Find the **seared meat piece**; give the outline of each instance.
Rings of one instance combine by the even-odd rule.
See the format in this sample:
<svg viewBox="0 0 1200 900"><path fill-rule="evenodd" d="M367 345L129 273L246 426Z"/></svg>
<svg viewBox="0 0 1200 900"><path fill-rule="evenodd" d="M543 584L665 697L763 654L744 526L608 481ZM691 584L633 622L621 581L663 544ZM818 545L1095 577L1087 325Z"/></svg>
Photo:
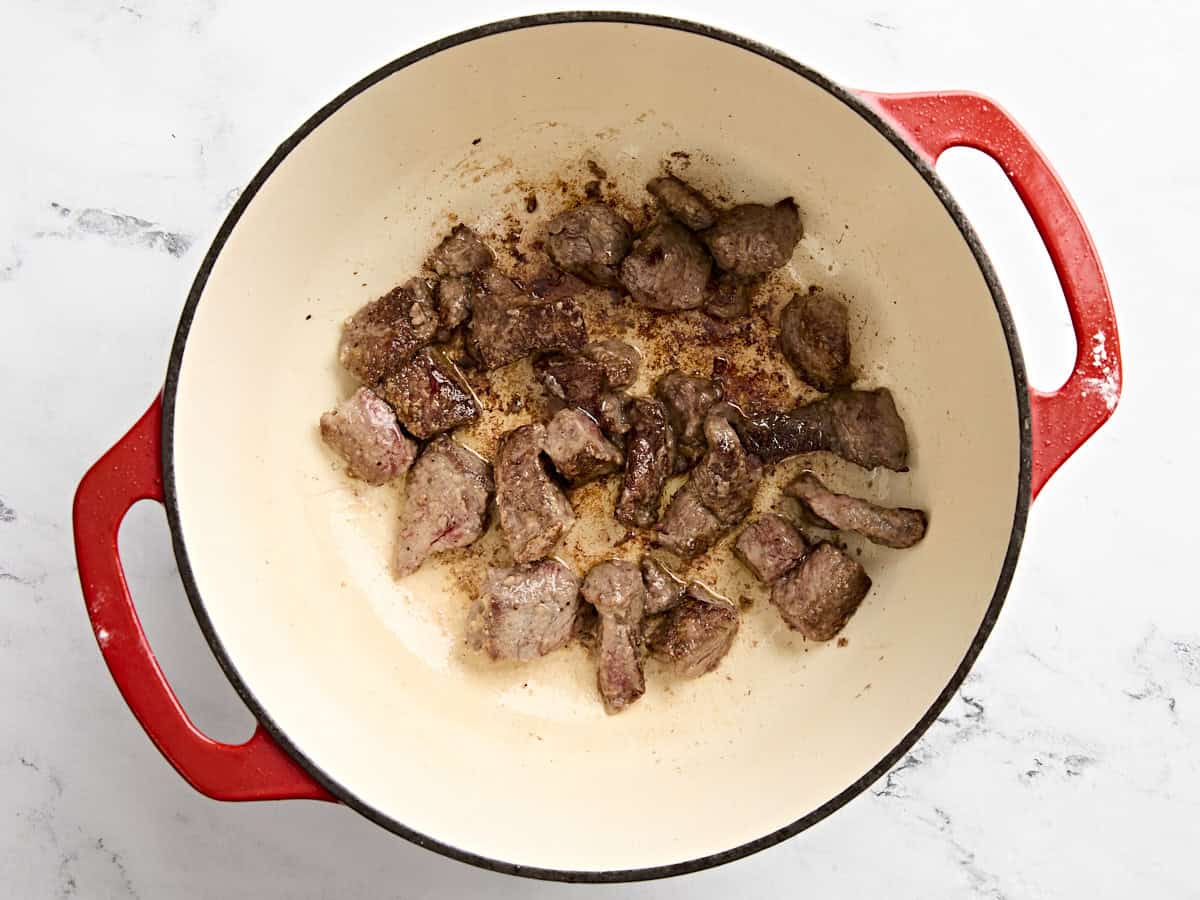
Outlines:
<svg viewBox="0 0 1200 900"><path fill-rule="evenodd" d="M763 466L758 458L746 452L729 418L733 409L726 404L721 404L710 409L705 421L704 428L708 451L693 473L690 482L700 500L726 528L732 527L747 515L753 502L754 496L763 474Z"/></svg>
<svg viewBox="0 0 1200 900"><path fill-rule="evenodd" d="M926 528L926 515L921 510L906 508L886 508L849 495L832 492L813 474L805 472L788 484L785 493L798 499L807 510L836 529L857 532L877 544L898 549L911 547L923 538Z"/></svg>
<svg viewBox="0 0 1200 900"><path fill-rule="evenodd" d="M648 642L648 648L655 657L671 664L678 675L690 678L697 677L715 669L731 646L740 624L736 606L694 581L688 586L684 601L666 614L664 623L655 630Z"/></svg>
<svg viewBox="0 0 1200 900"><path fill-rule="evenodd" d="M761 582L772 583L804 559L809 551L809 546L803 535L795 529L790 522L776 514L765 514L748 525L739 536L735 544L734 553Z"/></svg>
<svg viewBox="0 0 1200 900"><path fill-rule="evenodd" d="M429 265L441 276L461 276L481 271L491 265L493 258L492 252L472 229L460 223L452 229L451 234L430 254Z"/></svg>
<svg viewBox="0 0 1200 900"><path fill-rule="evenodd" d="M639 238L621 266L620 281L637 302L651 309L672 311L697 308L704 303L712 262L699 240L684 227L669 221L655 224Z"/></svg>
<svg viewBox="0 0 1200 900"><path fill-rule="evenodd" d="M597 419L602 428L610 437L621 438L630 430L631 426L627 413L628 398L621 392L610 392L605 394L600 398L599 409Z"/></svg>
<svg viewBox="0 0 1200 900"><path fill-rule="evenodd" d="M559 214L549 222L546 249L553 262L563 270L600 285L616 286L619 265L629 251L632 237L632 228L627 221L611 208L599 202L591 202Z"/></svg>
<svg viewBox="0 0 1200 900"><path fill-rule="evenodd" d="M603 368L608 388L622 388L630 386L636 381L641 362L641 355L637 348L623 341L611 339L587 343L580 351L581 355Z"/></svg>
<svg viewBox="0 0 1200 900"><path fill-rule="evenodd" d="M716 543L726 529L715 515L704 506L690 480L673 495L661 521L655 529L654 543L687 560L706 551Z"/></svg>
<svg viewBox="0 0 1200 900"><path fill-rule="evenodd" d="M550 478L541 459L546 437L545 425L524 425L501 436L495 460L496 499L501 529L515 561L521 563L546 556L573 525L575 518L571 505L560 489Z"/></svg>
<svg viewBox="0 0 1200 900"><path fill-rule="evenodd" d="M645 616L657 615L675 607L683 600L686 584L657 559L647 555L641 558L640 565L645 592Z"/></svg>
<svg viewBox="0 0 1200 900"><path fill-rule="evenodd" d="M423 279L414 278L361 308L345 322L339 350L339 359L343 367L365 384L373 385L405 364L415 352L433 339L438 324L430 284Z"/></svg>
<svg viewBox="0 0 1200 900"><path fill-rule="evenodd" d="M593 567L586 576L582 588L583 597L596 608L599 614L598 669L598 686L609 713L619 711L638 699L645 692L645 686L640 647L645 595L641 574L635 564L624 561L605 561Z"/></svg>
<svg viewBox="0 0 1200 900"><path fill-rule="evenodd" d="M619 449L605 438L596 421L584 411L572 407L558 411L546 427L545 451L560 474L575 486L618 471L623 462L623 457Z"/></svg>
<svg viewBox="0 0 1200 900"><path fill-rule="evenodd" d="M823 392L847 385L854 379L850 366L850 348L846 305L839 300L823 293L804 295L796 294L783 310L779 321L781 350L799 377Z"/></svg>
<svg viewBox="0 0 1200 900"><path fill-rule="evenodd" d="M563 400L571 406L578 406L598 418L602 401L615 388L627 386L636 379L641 357L637 350L624 342L611 340L589 343L577 352L543 354L534 361L534 372L549 394Z"/></svg>
<svg viewBox="0 0 1200 900"><path fill-rule="evenodd" d="M669 175L651 179L646 188L670 215L693 231L699 231L710 227L716 222L716 213L707 199L700 193L681 180Z"/></svg>
<svg viewBox="0 0 1200 900"><path fill-rule="evenodd" d="M477 420L480 414L479 404L458 370L440 350L425 348L412 357L400 370L384 379L379 388L379 393L396 411L397 416L410 433L422 440Z"/></svg>
<svg viewBox="0 0 1200 900"><path fill-rule="evenodd" d="M908 444L905 428L889 391L883 388L871 391L845 390L797 408L790 413L776 412L733 419L747 449L769 462L778 461L801 453L827 450L868 469L881 465L896 471L907 471Z"/></svg>
<svg viewBox="0 0 1200 900"><path fill-rule="evenodd" d="M323 414L320 420L320 431L323 441L346 460L351 475L373 485L381 485L405 473L412 464L417 452L417 446L401 432L394 413L387 403L368 388L359 388L355 393L332 410Z"/></svg>
<svg viewBox="0 0 1200 900"><path fill-rule="evenodd" d="M676 472L685 471L693 465L704 452L704 422L709 409L722 398L721 388L716 383L704 378L684 374L677 368L659 377L654 390L655 395L664 405L676 437L678 455Z"/></svg>
<svg viewBox="0 0 1200 900"><path fill-rule="evenodd" d="M719 267L741 276L762 275L789 262L802 233L798 210L790 197L772 206L749 204L737 206L721 214L713 227L704 233L703 237Z"/></svg>
<svg viewBox="0 0 1200 900"><path fill-rule="evenodd" d="M711 281L708 286L704 303L704 312L717 319L728 320L745 316L750 310L751 295L756 284L755 280L723 272L715 281Z"/></svg>
<svg viewBox="0 0 1200 900"><path fill-rule="evenodd" d="M627 410L630 428L626 436L626 466L621 490L616 505L615 516L621 523L633 527L649 527L657 520L662 491L674 467L675 449L675 438L664 406L659 402L644 398L636 398L629 403Z"/></svg>
<svg viewBox="0 0 1200 900"><path fill-rule="evenodd" d="M469 327L469 348L485 369L495 369L538 351L567 350L577 349L587 342L587 333L582 313L577 303L570 297L541 302L522 292L511 280L494 270L486 270L480 277L481 293L474 300L474 310Z"/></svg>
<svg viewBox="0 0 1200 900"><path fill-rule="evenodd" d="M439 340L447 340L451 331L470 317L475 287L473 279L469 276L451 276L441 280L437 289L437 308L439 331Z"/></svg>
<svg viewBox="0 0 1200 900"><path fill-rule="evenodd" d="M817 641L826 641L835 637L858 607L871 586L871 580L859 563L833 544L822 542L803 563L777 581L772 589L771 600L791 629L801 632L806 638Z"/></svg>
<svg viewBox="0 0 1200 900"><path fill-rule="evenodd" d="M483 651L494 660L529 660L546 654L565 645L573 637L579 605L579 579L573 571L557 559L543 559L506 569L489 567L482 594L470 611L467 622L467 641L474 649Z"/></svg>
<svg viewBox="0 0 1200 900"><path fill-rule="evenodd" d="M430 554L470 545L486 530L488 500L494 489L491 465L444 434L433 440L416 461L408 477L402 529L395 558L395 572L400 577L414 572Z"/></svg>

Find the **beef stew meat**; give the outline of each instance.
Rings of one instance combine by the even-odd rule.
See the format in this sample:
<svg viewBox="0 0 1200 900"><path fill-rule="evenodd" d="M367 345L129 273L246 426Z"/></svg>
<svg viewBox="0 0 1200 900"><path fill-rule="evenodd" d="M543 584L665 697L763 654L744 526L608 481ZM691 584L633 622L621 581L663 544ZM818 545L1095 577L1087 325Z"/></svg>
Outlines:
<svg viewBox="0 0 1200 900"><path fill-rule="evenodd" d="M475 421L479 418L481 409L477 400L454 364L439 349L425 348L412 357L401 369L384 379L380 384L379 393L396 410L396 415L410 433L422 440Z"/></svg>
<svg viewBox="0 0 1200 900"><path fill-rule="evenodd" d="M701 193L674 176L666 175L651 180L646 186L648 192L655 197L659 204L668 214L691 230L700 231L711 227L716 221L717 215L712 205Z"/></svg>
<svg viewBox="0 0 1200 900"><path fill-rule="evenodd" d="M660 377L655 385L654 394L664 405L675 434L678 453L676 471L685 471L697 461L705 449L704 422L710 408L722 399L721 387L709 379L685 374L677 368Z"/></svg>
<svg viewBox="0 0 1200 900"><path fill-rule="evenodd" d="M773 583L801 562L808 555L810 547L806 539L790 522L777 514L765 514L749 524L737 538L734 549L735 555L752 573L760 581L767 584Z"/></svg>
<svg viewBox="0 0 1200 900"><path fill-rule="evenodd" d="M736 416L733 420L746 448L768 462L779 461L804 452L829 451L865 468L885 467L900 472L907 471L908 440L904 424L887 388L868 391L850 390L839 391L787 413L778 412Z"/></svg>
<svg viewBox="0 0 1200 900"><path fill-rule="evenodd" d="M640 571L635 564L625 561L605 561L592 568L583 582L582 593L585 600L594 606L599 614L598 665L598 686L607 709L611 713L620 711L641 697L645 690L645 684L641 653L642 628L645 600L645 592Z"/></svg>
<svg viewBox="0 0 1200 900"><path fill-rule="evenodd" d="M437 286L436 301L439 331L438 340L444 342L449 339L450 333L470 317L475 289L474 279L469 276L451 276L442 279Z"/></svg>
<svg viewBox="0 0 1200 900"><path fill-rule="evenodd" d="M400 429L395 414L386 402L368 388L360 387L356 392L332 410L323 414L320 419L320 433L323 441L346 461L348 470L352 476L372 485L380 485L399 477L409 470L417 454L417 446Z"/></svg>
<svg viewBox="0 0 1200 900"><path fill-rule="evenodd" d="M687 584L667 568L663 563L651 556L647 555L641 558L640 565L645 592L645 605L644 612L647 617L661 614L677 606L683 599Z"/></svg>
<svg viewBox="0 0 1200 900"><path fill-rule="evenodd" d="M802 234L798 210L793 200L789 197L771 206L756 204L742 204L722 213L713 227L704 232L703 237L718 266L723 270L742 276L763 275L786 264L791 258Z"/></svg>
<svg viewBox="0 0 1200 900"><path fill-rule="evenodd" d="M620 281L638 303L650 309L672 311L698 308L704 303L712 264L712 260L702 244L690 231L674 222L667 221L654 224L639 238L621 266Z"/></svg>
<svg viewBox="0 0 1200 900"><path fill-rule="evenodd" d="M481 595L468 614L466 643L474 649L484 652L494 660L530 660L562 647L574 636L579 606L579 578L569 567L556 559L543 559L508 568L489 567Z"/></svg>
<svg viewBox="0 0 1200 900"><path fill-rule="evenodd" d="M431 286L424 278L413 278L378 299L364 306L345 322L339 349L339 360L343 367L366 385L372 386L404 365L415 352L433 341L438 324Z"/></svg>
<svg viewBox="0 0 1200 900"><path fill-rule="evenodd" d="M429 264L440 276L462 276L481 271L491 265L494 258L492 252L474 231L465 225L459 224L453 228L450 235L444 239L430 255Z"/></svg>
<svg viewBox="0 0 1200 900"><path fill-rule="evenodd" d="M785 493L795 498L813 515L837 529L859 533L874 543L891 548L901 549L911 547L923 538L926 530L926 516L921 510L906 508L886 508L856 497L831 491L812 473L803 473L786 486Z"/></svg>
<svg viewBox="0 0 1200 900"><path fill-rule="evenodd" d="M775 583L770 598L790 628L815 641L827 641L836 636L856 610L870 589L871 579L856 560L831 543L823 542L798 566Z"/></svg>
<svg viewBox="0 0 1200 900"><path fill-rule="evenodd" d="M735 526L748 514L763 473L763 465L757 457L747 453L730 421L731 409L728 404L720 404L709 410L704 427L708 451L692 474L690 482L700 500L726 528Z"/></svg>
<svg viewBox="0 0 1200 900"><path fill-rule="evenodd" d="M548 555L574 524L575 518L571 505L561 490L550 478L541 457L546 439L546 427L539 424L521 426L501 436L495 460L496 501L501 530L516 563L528 562Z"/></svg>
<svg viewBox="0 0 1200 900"><path fill-rule="evenodd" d="M398 576L410 575L433 553L468 546L486 531L488 502L494 490L492 467L476 454L443 435L430 442L414 464L408 476L402 530L397 546L394 568Z"/></svg>
<svg viewBox="0 0 1200 900"><path fill-rule="evenodd" d="M468 349L487 371L495 369L537 352L580 349L587 341L587 333L583 315L579 305L569 297L543 301L523 292L513 281L495 270L489 269L480 276L480 294L474 298L473 313L468 328Z"/></svg>
<svg viewBox="0 0 1200 900"><path fill-rule="evenodd" d="M629 420L627 408L629 401L627 396L622 392L608 392L600 398L597 419L603 431L613 439L623 439L632 426Z"/></svg>
<svg viewBox="0 0 1200 900"><path fill-rule="evenodd" d="M722 273L708 285L703 307L704 312L716 319L729 320L743 317L749 313L751 306L751 298L757 281L728 273Z"/></svg>
<svg viewBox="0 0 1200 900"><path fill-rule="evenodd" d="M559 410L546 426L545 451L557 471L573 485L579 485L618 471L623 463L623 456L620 450L605 438L597 422L583 410L573 408Z"/></svg>
<svg viewBox="0 0 1200 900"><path fill-rule="evenodd" d="M616 504L615 517L623 524L633 527L649 527L657 520L663 489L673 470L675 457L675 439L665 407L657 401L645 398L635 398L628 404L627 411L630 427L625 440L626 465L621 490Z"/></svg>
<svg viewBox="0 0 1200 900"><path fill-rule="evenodd" d="M570 405L579 407L598 417L602 402L613 390L634 383L640 363L640 355L634 347L622 341L608 340L586 344L577 352L559 352L541 355L535 359L533 366L535 374L550 395Z"/></svg>
<svg viewBox="0 0 1200 900"><path fill-rule="evenodd" d="M636 348L624 341L609 339L588 343L580 350L580 354L601 367L605 375L608 388L616 389L628 387L636 381L641 366L641 354Z"/></svg>
<svg viewBox="0 0 1200 900"><path fill-rule="evenodd" d="M847 309L843 302L827 294L819 292L805 295L796 294L782 311L779 324L781 349L785 357L800 378L822 391L828 391L851 384L853 374L850 368L850 347Z"/></svg>
<svg viewBox="0 0 1200 900"><path fill-rule="evenodd" d="M653 539L655 544L684 559L691 559L707 551L718 541L726 529L721 522L702 502L690 480L674 493L661 521L655 529Z"/></svg>
<svg viewBox="0 0 1200 900"><path fill-rule="evenodd" d="M545 246L551 260L561 269L595 284L612 287L617 285L619 266L631 247L633 230L629 223L615 211L601 202L591 202L561 213L549 221Z"/></svg>
<svg viewBox="0 0 1200 900"><path fill-rule="evenodd" d="M730 649L739 627L739 614L733 603L715 594L695 581L688 586L684 601L667 612L661 625L655 629L647 643L650 653L656 658L671 665L677 675L694 679L715 669Z"/></svg>

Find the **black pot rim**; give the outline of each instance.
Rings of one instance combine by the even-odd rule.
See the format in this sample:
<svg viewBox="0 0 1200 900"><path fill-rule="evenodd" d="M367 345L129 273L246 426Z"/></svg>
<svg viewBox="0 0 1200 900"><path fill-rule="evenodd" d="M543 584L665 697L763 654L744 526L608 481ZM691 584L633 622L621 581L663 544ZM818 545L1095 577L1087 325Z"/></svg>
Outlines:
<svg viewBox="0 0 1200 900"><path fill-rule="evenodd" d="M1032 443L1026 371L1013 319L997 276L974 230L930 165L860 97L778 51L738 35L690 21L656 15L597 11L575 11L512 18L469 29L426 45L377 69L327 103L281 144L247 186L227 216L201 264L186 301L171 350L163 395L162 443L165 507L181 578L198 623L224 673L261 725L318 783L359 814L418 845L478 867L512 875L564 882L615 883L673 877L721 865L773 846L821 821L864 791L891 768L929 728L964 681L996 622L1013 576L1031 502ZM822 806L778 830L724 851L681 862L643 868L601 871L540 868L489 858L431 838L378 811L322 771L280 729L244 681L221 642L206 611L189 560L181 524L173 459L176 397L184 349L196 309L216 259L248 205L285 157L306 137L346 103L381 80L440 51L489 36L536 26L588 22L617 23L673 29L711 38L757 54L809 80L842 101L891 142L919 172L952 217L973 254L990 291L1009 350L1020 424L1020 468L1012 529L1002 569L986 613L968 649L945 688L902 740L864 775Z"/></svg>

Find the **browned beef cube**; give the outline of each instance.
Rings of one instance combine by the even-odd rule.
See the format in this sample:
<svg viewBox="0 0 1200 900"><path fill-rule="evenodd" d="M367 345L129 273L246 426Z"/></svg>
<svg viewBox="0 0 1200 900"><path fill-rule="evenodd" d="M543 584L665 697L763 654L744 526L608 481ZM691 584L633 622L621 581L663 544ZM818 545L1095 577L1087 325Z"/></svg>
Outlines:
<svg viewBox="0 0 1200 900"><path fill-rule="evenodd" d="M558 352L540 355L533 361L534 372L549 394L571 406L581 407L595 417L600 415L602 401L616 389L634 383L640 363L640 355L634 347L621 341L609 340L586 344L578 352Z"/></svg>
<svg viewBox="0 0 1200 900"><path fill-rule="evenodd" d="M654 540L656 544L687 560L705 552L717 542L726 529L713 513L704 506L689 480L674 494L661 521L655 529Z"/></svg>
<svg viewBox="0 0 1200 900"><path fill-rule="evenodd" d="M766 514L752 522L742 531L735 544L734 554L748 567L758 580L768 584L775 581L805 558L809 551L809 545L803 536L786 519L774 514Z"/></svg>
<svg viewBox="0 0 1200 900"><path fill-rule="evenodd" d="M677 452L676 472L685 471L702 456L705 448L704 422L710 408L723 397L720 386L706 378L685 374L677 368L659 377L654 390L655 396L664 404L676 438Z"/></svg>
<svg viewBox="0 0 1200 900"><path fill-rule="evenodd" d="M776 582L772 590L771 602L776 606L789 627L802 633L806 638L817 641L827 641L835 637L858 607L870 588L871 580L859 563L832 543L820 543L804 562Z"/></svg>
<svg viewBox="0 0 1200 900"><path fill-rule="evenodd" d="M482 594L468 614L467 639L469 645L496 660L529 660L546 654L565 645L573 636L579 604L579 579L564 563L553 559L544 559L505 569L489 567Z"/></svg>
<svg viewBox="0 0 1200 900"><path fill-rule="evenodd" d="M716 224L704 233L703 237L719 267L727 271L743 276L763 275L789 262L802 233L798 211L791 197L772 206L746 204L735 207L721 214Z"/></svg>
<svg viewBox="0 0 1200 900"><path fill-rule="evenodd" d="M624 388L632 385L637 378L641 362L641 354L635 347L623 341L612 339L589 342L580 350L580 354L600 366L604 373L609 389Z"/></svg>
<svg viewBox="0 0 1200 900"><path fill-rule="evenodd" d="M644 612L645 592L640 571L633 563L622 561L605 561L593 567L584 580L582 591L584 599L594 606L599 614L598 669L598 685L608 712L618 712L637 700L646 691L640 651L642 621Z"/></svg>
<svg viewBox="0 0 1200 900"><path fill-rule="evenodd" d="M440 350L425 348L419 352L400 370L384 379L379 388L380 393L395 410L397 415L409 432L421 440L478 420L480 413L479 404L458 370Z"/></svg>
<svg viewBox="0 0 1200 900"><path fill-rule="evenodd" d="M856 497L831 491L812 473L803 473L787 485L784 493L797 499L811 515L834 529L857 532L877 544L898 549L911 547L923 538L926 528L926 516L921 510L906 508L886 508Z"/></svg>
<svg viewBox="0 0 1200 900"><path fill-rule="evenodd" d="M796 294L783 310L780 319L780 341L782 352L799 377L816 388L825 391L848 385L854 378L850 366L850 347L847 309L842 301L824 293L806 294Z"/></svg>
<svg viewBox="0 0 1200 900"><path fill-rule="evenodd" d="M541 457L546 438L545 425L524 425L501 436L495 460L496 499L501 529L515 561L521 563L547 556L574 524L575 517L569 501L549 476Z"/></svg>
<svg viewBox="0 0 1200 900"><path fill-rule="evenodd" d="M735 605L693 581L688 587L686 596L682 603L666 613L664 621L654 632L648 642L649 650L655 657L671 664L676 672L683 677L694 678L714 670L730 648L739 627L739 617Z"/></svg>
<svg viewBox="0 0 1200 900"><path fill-rule="evenodd" d="M592 202L559 214L549 222L546 249L554 263L563 270L597 284L608 286L616 286L618 268L629 250L632 237L632 229L628 222L612 209L600 202Z"/></svg>
<svg viewBox="0 0 1200 900"><path fill-rule="evenodd" d="M473 297L476 290L475 279L471 276L452 276L441 279L437 289L438 339L444 341L448 339L451 332L470 317L473 303Z"/></svg>
<svg viewBox="0 0 1200 900"><path fill-rule="evenodd" d="M621 439L627 434L631 427L628 415L628 398L622 392L610 392L603 395L600 399L597 419L603 431L611 437Z"/></svg>
<svg viewBox="0 0 1200 900"><path fill-rule="evenodd" d="M486 531L488 500L494 489L491 465L444 434L428 444L409 474L402 520L403 525L395 556L395 570L398 577L412 573L433 553L468 546Z"/></svg>
<svg viewBox="0 0 1200 900"><path fill-rule="evenodd" d="M728 404L721 404L710 409L704 424L707 452L693 473L690 482L700 500L726 528L733 527L748 514L763 473L762 463L757 457L747 453L729 419L731 414Z"/></svg>
<svg viewBox="0 0 1200 900"><path fill-rule="evenodd" d="M359 388L352 396L320 417L320 432L324 442L345 459L351 475L373 485L383 484L406 473L416 457L417 446L401 432L394 413L387 403L368 388Z"/></svg>
<svg viewBox="0 0 1200 900"><path fill-rule="evenodd" d="M699 308L705 300L712 262L703 245L691 232L676 223L667 221L655 224L638 239L632 251L621 265L620 281L638 303L652 309L671 311Z"/></svg>
<svg viewBox="0 0 1200 900"><path fill-rule="evenodd" d="M723 273L715 280L709 283L703 309L709 315L720 320L730 320L744 316L750 311L752 295L757 283L754 279L740 277L729 273Z"/></svg>
<svg viewBox="0 0 1200 900"><path fill-rule="evenodd" d="M646 594L644 611L646 616L658 615L678 605L683 599L687 585L658 560L646 554L641 558L640 565Z"/></svg>
<svg viewBox="0 0 1200 900"><path fill-rule="evenodd" d="M574 299L562 298L550 301L540 301L521 291L511 280L490 268L480 276L480 294L475 298L474 309L469 328L468 345L473 356L481 362L483 369L495 369L536 352L577 349L587 342L587 332L582 312Z"/></svg>
<svg viewBox="0 0 1200 900"><path fill-rule="evenodd" d="M673 470L675 453L675 439L664 406L659 402L644 398L638 398L631 401L627 409L630 427L626 437L626 467L615 511L617 520L630 527L649 527L657 520L663 489Z"/></svg>
<svg viewBox="0 0 1200 900"><path fill-rule="evenodd" d="M432 287L424 279L414 278L362 308L345 322L339 352L339 359L343 367L365 384L372 385L403 366L418 349L430 343L437 329L437 316L434 308Z"/></svg>
<svg viewBox="0 0 1200 900"><path fill-rule="evenodd" d="M623 462L623 456L619 449L605 438L597 422L581 409L568 408L559 411L546 427L545 451L560 474L574 485L579 485L619 470Z"/></svg>
<svg viewBox="0 0 1200 900"><path fill-rule="evenodd" d="M666 175L651 180L647 185L647 189L671 216L693 231L699 231L710 227L716 222L716 212L704 195L681 180L671 175Z"/></svg>
<svg viewBox="0 0 1200 900"><path fill-rule="evenodd" d="M429 264L441 276L462 276L481 271L492 264L493 258L492 252L473 230L464 225L460 224L454 227L451 232L431 254Z"/></svg>

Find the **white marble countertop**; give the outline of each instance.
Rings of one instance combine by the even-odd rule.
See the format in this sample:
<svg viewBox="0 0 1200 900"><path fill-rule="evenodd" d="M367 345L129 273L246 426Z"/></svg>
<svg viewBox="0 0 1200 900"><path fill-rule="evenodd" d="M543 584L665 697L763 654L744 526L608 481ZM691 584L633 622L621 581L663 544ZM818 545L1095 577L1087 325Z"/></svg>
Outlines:
<svg viewBox="0 0 1200 900"><path fill-rule="evenodd" d="M204 0L49 3L21 0L6 7L0 95L0 611L0 882L7 897L399 897L686 896L1061 897L1198 896L1191 863L1200 828L1200 604L1182 565L1197 552L1195 457L1200 451L1193 385L1199 378L1196 234L1200 200L1193 89L1200 80L1200 9L1185 3L918 2L900 5L867 0L792 5L777 13L761 2L661 4L658 10L710 22L766 41L848 85L893 90L965 87L989 93L1013 111L1062 172L1097 240L1117 304L1127 376L1125 398L1114 420L1054 478L1034 507L1019 569L999 624L964 689L911 755L868 792L797 839L715 871L637 887L587 888L528 882L480 871L407 844L341 807L310 803L220 805L192 792L159 756L119 698L88 629L74 566L69 519L71 494L85 468L141 413L160 385L180 305L205 249L231 202L278 142L312 111L367 71L431 39L492 18L540 10L529 4L426 4L416 13L380 0L343 0L309 16L297 5ZM1034 380L1049 387L1069 369L1070 331L1048 260L998 169L970 151L952 151L939 166L988 246L1014 307ZM122 532L125 560L153 645L188 710L216 738L244 738L251 720L219 672L184 601L160 508L138 507Z"/></svg>

